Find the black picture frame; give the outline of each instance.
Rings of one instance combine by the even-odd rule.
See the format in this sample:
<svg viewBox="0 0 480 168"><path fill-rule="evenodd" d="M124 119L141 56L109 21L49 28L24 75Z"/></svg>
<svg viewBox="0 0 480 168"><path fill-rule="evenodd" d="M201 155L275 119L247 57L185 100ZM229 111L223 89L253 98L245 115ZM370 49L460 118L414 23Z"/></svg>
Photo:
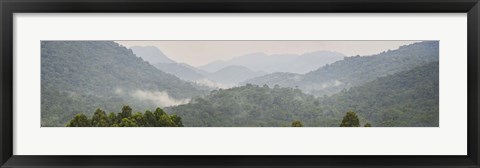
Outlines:
<svg viewBox="0 0 480 168"><path fill-rule="evenodd" d="M1 20L1 55L0 59L1 69L0 77L2 82L0 89L1 96L0 129L0 167L134 167L263 167L422 167L462 167L467 168L480 167L479 150L479 125L478 104L479 64L479 5L479 0L319 0L0 0ZM160 13L177 13L181 12L216 13L327 13L427 13L467 13L468 19L468 141L468 155L464 156L35 156L13 155L13 87L13 32L13 13L149 13L151 12Z"/></svg>

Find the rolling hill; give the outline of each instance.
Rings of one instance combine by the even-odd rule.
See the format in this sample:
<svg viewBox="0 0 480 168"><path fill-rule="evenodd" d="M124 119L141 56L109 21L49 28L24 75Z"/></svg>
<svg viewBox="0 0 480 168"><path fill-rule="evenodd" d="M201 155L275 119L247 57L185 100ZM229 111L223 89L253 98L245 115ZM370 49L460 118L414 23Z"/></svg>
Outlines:
<svg viewBox="0 0 480 168"><path fill-rule="evenodd" d="M414 67L439 60L439 46L438 41L426 41L403 46L396 50L390 50L375 55L367 56L361 56L345 57L343 60L332 63L305 74L279 73L274 73L248 80L242 83L249 83L259 85L267 84L271 87L278 85L282 87L287 87L298 88L305 92L316 96L331 95L352 87L361 85L367 82L402 71L408 70Z"/></svg>
<svg viewBox="0 0 480 168"><path fill-rule="evenodd" d="M41 41L41 92L42 126L62 126L77 113L84 113L88 114L94 112L97 107L109 111L118 111L118 107L127 104L136 109L143 110L185 103L192 97L202 95L206 93L202 88L159 70L135 55L132 51L112 41Z"/></svg>
<svg viewBox="0 0 480 168"><path fill-rule="evenodd" d="M239 83L248 79L258 77L266 74L265 72L257 71L253 71L245 67L236 65L231 65L233 66L228 66L219 70L215 72L206 74L207 78L213 81L228 85L236 85Z"/></svg>
<svg viewBox="0 0 480 168"><path fill-rule="evenodd" d="M292 121L298 120L311 127L338 127L346 111L353 111L357 113L363 123L369 123L375 127L439 127L439 74L438 61L421 65L367 82L362 85L346 89L334 95L317 98L311 95L304 94L301 90L292 88L284 88L277 86L272 88L266 85L262 86L248 84L244 86L227 89L214 90L207 96L193 99L190 103L171 107L165 109L170 113L179 115L182 119L184 126L189 127L213 127L217 126L242 127L266 126L273 127L289 126Z"/></svg>

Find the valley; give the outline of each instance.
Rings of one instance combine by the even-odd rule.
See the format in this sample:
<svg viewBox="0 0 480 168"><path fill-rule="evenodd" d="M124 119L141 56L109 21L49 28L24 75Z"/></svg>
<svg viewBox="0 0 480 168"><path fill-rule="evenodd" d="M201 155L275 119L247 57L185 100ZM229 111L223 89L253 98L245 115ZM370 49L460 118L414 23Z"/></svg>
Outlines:
<svg viewBox="0 0 480 168"><path fill-rule="evenodd" d="M79 126L92 126L96 124L78 124L93 122L93 114L102 115L105 119L103 126L171 126L198 127L288 127L296 124L306 127L338 127L348 112L355 112L360 122L375 127L438 127L439 113L439 41L426 41L400 46L396 49L389 49L376 54L347 56L336 51L319 50L297 54L266 54L260 52L237 56L222 60L215 60L203 65L192 65L176 60L155 46L132 46L128 47L113 41L46 41L42 43L41 97L42 125L46 127ZM123 116L125 120L107 117L108 112L118 112L122 106L137 110ZM166 113L153 115L155 119L146 124L147 111L158 111L158 108ZM168 121L178 124L163 124ZM166 120L171 114L174 118Z"/></svg>

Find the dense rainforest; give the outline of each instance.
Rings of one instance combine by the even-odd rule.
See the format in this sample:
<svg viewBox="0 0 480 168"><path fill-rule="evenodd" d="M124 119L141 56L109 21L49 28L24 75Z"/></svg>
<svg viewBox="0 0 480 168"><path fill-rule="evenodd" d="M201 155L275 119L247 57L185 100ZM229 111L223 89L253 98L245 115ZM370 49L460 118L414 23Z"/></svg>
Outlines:
<svg viewBox="0 0 480 168"><path fill-rule="evenodd" d="M223 89L213 86L202 85L183 79L189 76L175 76L176 72L184 74L178 67L181 63L174 62L163 54L160 50L149 48L153 52L147 52L149 61L161 61L154 64L169 64L169 66L156 67L130 49L111 41L44 41L40 43L42 48L41 71L41 110L42 126L97 127L288 127L372 127L439 127L439 74L438 41L419 42L373 55L347 57L304 74L285 72L275 72L259 77L252 76L240 84ZM223 71L215 80L235 81L239 71ZM182 66L198 73L205 73L192 66ZM161 59L155 57L155 53L161 53ZM246 69L237 65L237 69ZM119 107L124 107L117 113Z"/></svg>
<svg viewBox="0 0 480 168"><path fill-rule="evenodd" d="M208 96L194 99L188 104L171 107L165 110L182 117L186 126L232 126L237 127L254 126L265 127L289 126L293 120L299 120L306 126L321 126L325 127L338 126L346 112L351 111L356 112L362 122L377 126L385 127L400 126L414 126L418 127L431 126L438 126L438 107L439 97L438 83L439 79L438 72L438 62L433 62L428 64L416 67L411 70L401 72L374 80L363 85L345 90L333 95L318 98L304 93L299 89L275 86L271 88L266 85L261 86L249 84L239 87L212 91Z"/></svg>
<svg viewBox="0 0 480 168"><path fill-rule="evenodd" d="M77 114L73 119L68 122L67 127L183 127L182 123L181 118L176 115L169 115L160 108L156 108L154 112L148 110L144 113L138 112L133 113L133 109L128 106L123 106L122 111L118 113L112 112L107 115L105 111L98 109L94 112L93 116L90 118L83 114Z"/></svg>
<svg viewBox="0 0 480 168"><path fill-rule="evenodd" d="M421 65L439 60L439 46L438 41L426 41L403 46L396 50L390 50L377 54L369 56L356 56L346 57L342 60L324 66L305 74L285 73L279 72L251 79L243 82L260 85L266 84L271 87L277 85L284 87L290 87L295 88L297 87L306 93L318 96L331 95L339 92L344 89L347 89L351 87L358 86L376 79L382 77L413 68Z"/></svg>
<svg viewBox="0 0 480 168"><path fill-rule="evenodd" d="M174 104L178 101L187 101L190 97L201 95L207 93L206 88L187 82L181 80L174 76L161 71L135 55L131 50L111 41L41 41L41 96L42 126L64 126L66 122L78 113L85 113L92 116L94 110L98 108L109 111L113 111L126 103L136 109L151 109L161 105L167 105ZM157 99L166 99L170 101L170 104L158 104Z"/></svg>

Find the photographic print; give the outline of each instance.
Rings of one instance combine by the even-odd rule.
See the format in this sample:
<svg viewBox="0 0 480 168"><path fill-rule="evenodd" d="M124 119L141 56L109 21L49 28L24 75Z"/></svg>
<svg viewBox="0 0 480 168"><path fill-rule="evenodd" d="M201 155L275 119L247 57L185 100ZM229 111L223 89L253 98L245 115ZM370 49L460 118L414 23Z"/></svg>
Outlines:
<svg viewBox="0 0 480 168"><path fill-rule="evenodd" d="M41 41L41 127L48 127L439 127L439 41L257 41L137 41Z"/></svg>

